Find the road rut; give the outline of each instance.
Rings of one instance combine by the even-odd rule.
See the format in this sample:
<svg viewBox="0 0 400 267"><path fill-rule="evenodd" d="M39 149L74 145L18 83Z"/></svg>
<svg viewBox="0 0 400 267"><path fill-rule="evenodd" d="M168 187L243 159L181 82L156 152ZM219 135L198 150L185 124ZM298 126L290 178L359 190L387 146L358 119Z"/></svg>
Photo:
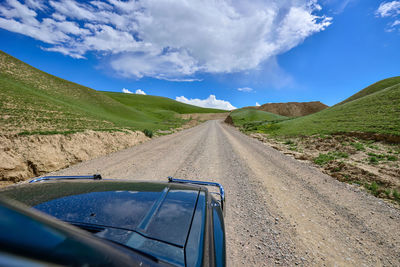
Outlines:
<svg viewBox="0 0 400 267"><path fill-rule="evenodd" d="M337 181L308 164L289 157L219 121L209 121L196 127L170 135L157 138L143 144L99 158L75 165L55 173L59 175L80 175L98 173L107 178L119 178L137 180L166 180L166 176L173 176L177 178L214 181L224 184L227 197L227 207L225 221L227 241L227 256L228 266L322 265L400 266L400 210L362 191L357 188Z"/></svg>

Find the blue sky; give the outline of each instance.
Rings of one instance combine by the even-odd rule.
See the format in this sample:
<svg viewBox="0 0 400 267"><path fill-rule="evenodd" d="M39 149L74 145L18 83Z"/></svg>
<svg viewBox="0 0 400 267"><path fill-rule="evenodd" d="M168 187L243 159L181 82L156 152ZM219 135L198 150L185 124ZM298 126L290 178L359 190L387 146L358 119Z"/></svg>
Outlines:
<svg viewBox="0 0 400 267"><path fill-rule="evenodd" d="M399 75L400 65L400 1L357 0L255 0L248 2L229 0L210 1L152 0L127 1L111 0L107 1L27 0L8 0L0 2L0 49L37 68L60 77L98 90L139 93L164 96L184 102L211 107L230 108L275 102L304 101L319 101L332 106L367 86L382 79Z"/></svg>

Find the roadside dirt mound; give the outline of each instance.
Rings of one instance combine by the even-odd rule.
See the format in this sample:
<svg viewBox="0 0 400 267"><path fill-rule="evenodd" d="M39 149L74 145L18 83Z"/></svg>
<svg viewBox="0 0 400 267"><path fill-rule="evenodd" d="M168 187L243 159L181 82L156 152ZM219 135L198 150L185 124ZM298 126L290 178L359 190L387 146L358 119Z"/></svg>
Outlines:
<svg viewBox="0 0 400 267"><path fill-rule="evenodd" d="M226 123L230 125L234 125L234 123L232 118L229 114L224 121Z"/></svg>
<svg viewBox="0 0 400 267"><path fill-rule="evenodd" d="M141 132L134 132L130 131L120 132L108 132L86 131L87 132L64 135L43 135L21 136L0 136L0 185L3 185L20 181L64 168L76 163L88 160L141 143L149 139Z"/></svg>
<svg viewBox="0 0 400 267"><path fill-rule="evenodd" d="M307 115L318 112L328 107L328 106L318 101L311 102L299 102L277 103L270 103L264 104L257 108L257 109L268 112L284 116L291 117L298 117Z"/></svg>

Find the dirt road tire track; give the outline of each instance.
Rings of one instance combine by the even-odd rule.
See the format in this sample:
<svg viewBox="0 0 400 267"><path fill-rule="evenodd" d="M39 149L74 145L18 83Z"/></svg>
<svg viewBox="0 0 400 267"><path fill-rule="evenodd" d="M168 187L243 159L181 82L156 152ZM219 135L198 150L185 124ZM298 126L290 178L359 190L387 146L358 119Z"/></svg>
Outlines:
<svg viewBox="0 0 400 267"><path fill-rule="evenodd" d="M400 211L384 202L354 187L339 182L306 163L299 162L239 132L235 129L218 121L210 121L196 127L171 135L158 138L143 144L110 155L76 165L55 174L66 175L101 173L104 177L140 180L164 180L170 175L179 178L210 180L222 183L226 188L227 202L226 223L228 266L235 266L309 265L331 265L400 266Z"/></svg>

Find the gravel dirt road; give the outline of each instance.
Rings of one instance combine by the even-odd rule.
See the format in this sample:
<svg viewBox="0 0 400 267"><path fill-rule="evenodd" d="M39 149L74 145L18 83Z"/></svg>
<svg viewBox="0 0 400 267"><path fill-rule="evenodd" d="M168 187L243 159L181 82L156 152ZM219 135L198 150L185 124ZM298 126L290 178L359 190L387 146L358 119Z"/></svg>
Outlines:
<svg viewBox="0 0 400 267"><path fill-rule="evenodd" d="M185 179L210 180L224 184L227 200L225 223L226 229L228 266L316 265L321 266L400 266L400 210L354 187L337 181L306 163L297 161L241 133L234 128L219 121L209 121L196 127L170 135L157 138L143 144L96 159L82 163L55 173L61 175L67 175L100 173L107 178L120 178L136 180L166 180L167 175Z"/></svg>

